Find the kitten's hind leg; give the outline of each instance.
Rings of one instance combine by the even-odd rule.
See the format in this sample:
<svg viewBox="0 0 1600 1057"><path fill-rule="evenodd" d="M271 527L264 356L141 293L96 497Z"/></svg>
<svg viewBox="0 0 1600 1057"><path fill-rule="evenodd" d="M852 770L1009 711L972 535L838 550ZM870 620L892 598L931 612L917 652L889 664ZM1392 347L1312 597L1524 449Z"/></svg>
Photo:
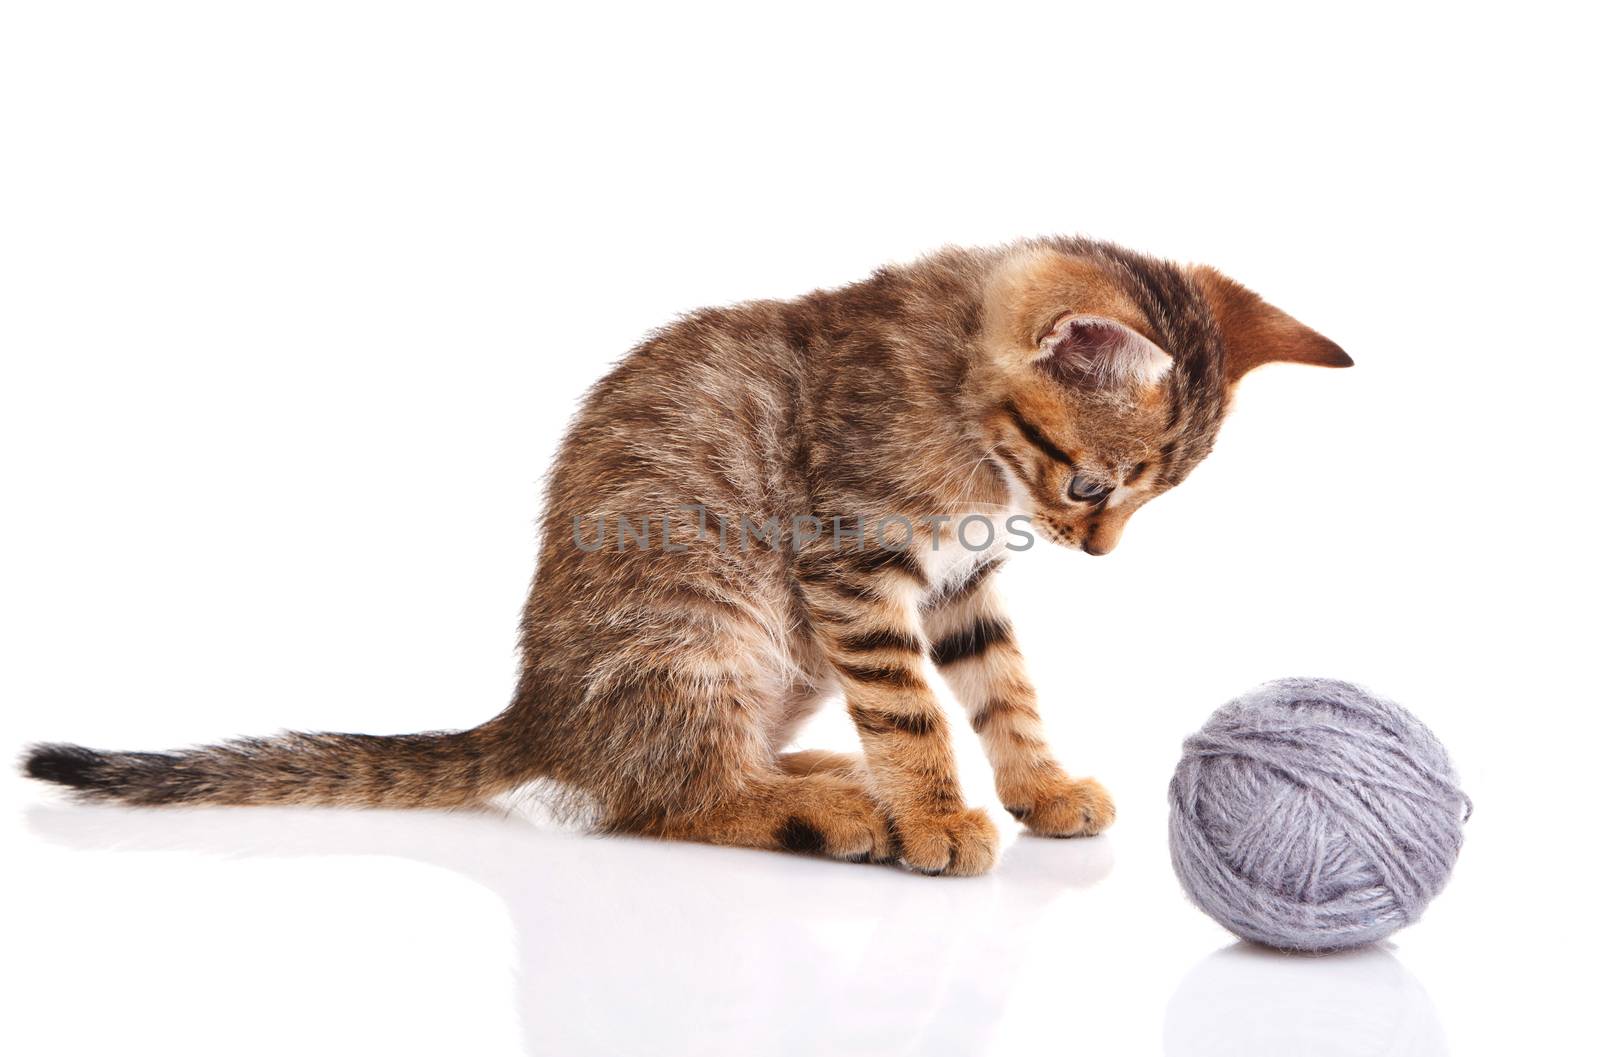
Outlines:
<svg viewBox="0 0 1600 1057"><path fill-rule="evenodd" d="M740 789L706 809L684 816L666 816L655 833L662 837L725 845L816 854L854 861L888 861L898 854L886 814L869 794L863 782L853 775L823 769L805 774L786 774L776 770L751 779Z"/></svg>
<svg viewBox="0 0 1600 1057"><path fill-rule="evenodd" d="M619 653L604 658L601 668L610 678L593 681L566 720L567 727L587 733L582 740L568 735L567 779L591 795L600 809L599 827L606 831L733 846L817 853L843 859L889 858L892 849L888 816L869 793L865 777L832 767L786 773L775 758L763 720L779 711L777 703L762 696L762 686L775 680L759 666L759 642L726 624L718 641L688 628L674 650L653 649L653 656Z"/></svg>

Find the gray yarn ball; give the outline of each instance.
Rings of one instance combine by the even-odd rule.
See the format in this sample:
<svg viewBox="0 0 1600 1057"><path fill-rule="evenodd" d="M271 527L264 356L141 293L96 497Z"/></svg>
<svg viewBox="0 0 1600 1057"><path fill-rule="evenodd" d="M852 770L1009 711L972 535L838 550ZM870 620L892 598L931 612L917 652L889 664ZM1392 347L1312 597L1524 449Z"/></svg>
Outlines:
<svg viewBox="0 0 1600 1057"><path fill-rule="evenodd" d="M1445 750L1429 730L1403 708L1349 683L1331 679L1293 678L1268 682L1217 710L1199 732L1188 738L1169 790L1169 835L1173 865L1188 896L1216 921L1239 936L1274 947L1306 951L1338 950L1375 942L1417 919L1446 881L1458 855L1471 802L1459 788Z"/></svg>

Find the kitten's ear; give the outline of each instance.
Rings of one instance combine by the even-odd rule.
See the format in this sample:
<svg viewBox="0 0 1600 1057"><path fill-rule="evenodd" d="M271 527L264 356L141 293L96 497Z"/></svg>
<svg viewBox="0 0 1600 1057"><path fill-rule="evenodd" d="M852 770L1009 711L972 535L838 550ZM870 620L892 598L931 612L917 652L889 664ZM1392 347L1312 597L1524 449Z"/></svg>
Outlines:
<svg viewBox="0 0 1600 1057"><path fill-rule="evenodd" d="M1156 344L1125 325L1103 316L1069 314L1058 318L1039 339L1040 363L1067 383L1102 388L1125 388L1151 385L1160 380L1172 366L1172 358Z"/></svg>
<svg viewBox="0 0 1600 1057"><path fill-rule="evenodd" d="M1208 266L1197 266L1192 273L1220 327L1224 349L1226 375L1230 383L1236 382L1247 372L1266 363L1285 362L1339 368L1352 366L1354 362L1338 345L1263 300L1253 292Z"/></svg>

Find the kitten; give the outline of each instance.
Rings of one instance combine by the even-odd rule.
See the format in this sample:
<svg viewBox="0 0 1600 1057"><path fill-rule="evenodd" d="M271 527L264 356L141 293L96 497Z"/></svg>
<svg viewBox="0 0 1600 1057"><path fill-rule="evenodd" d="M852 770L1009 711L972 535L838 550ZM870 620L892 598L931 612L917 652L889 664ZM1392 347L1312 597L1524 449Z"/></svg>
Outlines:
<svg viewBox="0 0 1600 1057"><path fill-rule="evenodd" d="M1113 820L1112 800L1096 781L1066 774L1043 740L1036 697L990 577L1032 533L1097 556L1112 550L1134 511L1180 482L1210 450L1237 380L1272 360L1348 367L1344 351L1209 267L1181 267L1096 241L1050 238L985 250L951 249L838 290L698 312L650 336L594 387L563 443L550 481L538 571L521 621L522 672L510 707L472 731L388 736L295 733L167 753L106 753L68 745L34 746L24 762L28 775L72 787L83 797L137 804L319 804L436 808L474 805L535 779L551 779L590 806L602 830L893 862L930 874L981 874L995 862L998 831L984 811L964 805L944 717L923 675L927 656L948 682L987 751L1003 805L1037 834L1064 837L1097 833ZM786 749L802 721L840 690L865 750L860 756Z"/></svg>

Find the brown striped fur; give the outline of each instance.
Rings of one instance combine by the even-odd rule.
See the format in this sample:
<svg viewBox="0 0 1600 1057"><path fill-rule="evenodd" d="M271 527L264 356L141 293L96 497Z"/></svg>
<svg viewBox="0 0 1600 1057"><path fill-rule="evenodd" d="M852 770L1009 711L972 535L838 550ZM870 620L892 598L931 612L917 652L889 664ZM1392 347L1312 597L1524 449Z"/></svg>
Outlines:
<svg viewBox="0 0 1600 1057"><path fill-rule="evenodd" d="M35 747L25 762L30 775L71 786L87 797L138 803L318 803L381 806L469 806L536 778L552 780L610 831L898 862L928 873L975 874L994 863L996 828L982 811L968 808L956 779L946 719L925 679L928 656L953 688L989 755L1003 804L1036 832L1058 836L1096 833L1113 819L1111 800L1093 780L1068 778L1044 742L1036 699L990 577L1004 552L973 557L932 550L931 535L901 553L869 540L861 551L797 539L787 519L1029 513L1045 538L1098 555L1113 548L1133 510L1181 481L1211 448L1237 378L1264 361L1348 364L1338 348L1209 268L1182 267L1083 239L1039 239L991 250L947 250L837 290L697 312L650 336L594 387L563 444L550 481L538 572L521 623L522 672L512 704L497 718L471 732L393 737L297 734L169 753L105 753L63 745ZM672 513L689 504L711 510L703 531L687 514L674 522L669 547L580 549L573 522ZM798 725L840 691L862 739L861 756L787 751ZM747 548L715 541L743 516L783 522L779 537ZM1106 334L1153 357L1137 370L1096 372ZM1115 491L1090 503L1071 498L1073 478Z"/></svg>

